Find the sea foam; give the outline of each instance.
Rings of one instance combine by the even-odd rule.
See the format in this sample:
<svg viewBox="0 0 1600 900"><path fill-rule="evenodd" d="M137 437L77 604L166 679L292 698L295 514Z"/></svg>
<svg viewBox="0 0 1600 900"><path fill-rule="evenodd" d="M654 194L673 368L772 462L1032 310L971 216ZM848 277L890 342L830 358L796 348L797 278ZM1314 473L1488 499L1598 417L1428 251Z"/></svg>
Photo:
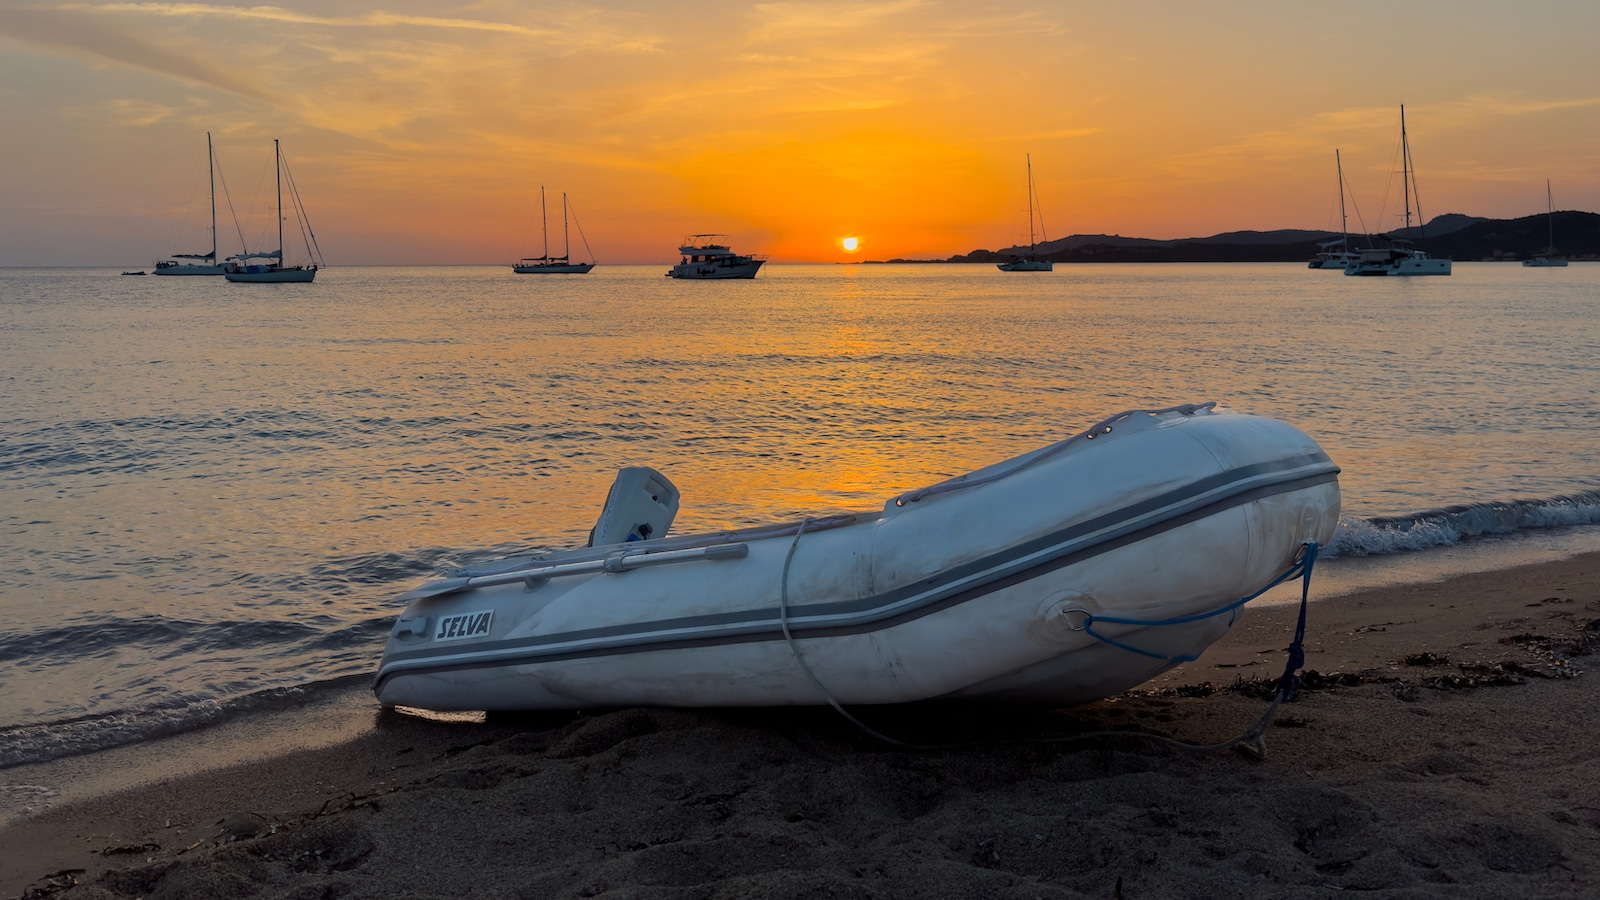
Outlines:
<svg viewBox="0 0 1600 900"><path fill-rule="evenodd" d="M1339 523L1328 555L1350 557L1389 555L1452 545L1481 536L1507 534L1525 530L1600 524L1600 490L1543 498L1492 501L1444 507L1403 515L1344 519Z"/></svg>

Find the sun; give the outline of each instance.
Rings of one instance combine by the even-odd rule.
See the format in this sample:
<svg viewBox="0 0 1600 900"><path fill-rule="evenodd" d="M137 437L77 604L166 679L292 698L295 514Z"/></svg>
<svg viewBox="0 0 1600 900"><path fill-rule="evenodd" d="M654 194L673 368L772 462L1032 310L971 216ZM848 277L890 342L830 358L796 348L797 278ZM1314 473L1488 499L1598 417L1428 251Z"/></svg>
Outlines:
<svg viewBox="0 0 1600 900"><path fill-rule="evenodd" d="M860 239L856 237L852 236L843 238L840 243L845 251L853 253L860 247Z"/></svg>

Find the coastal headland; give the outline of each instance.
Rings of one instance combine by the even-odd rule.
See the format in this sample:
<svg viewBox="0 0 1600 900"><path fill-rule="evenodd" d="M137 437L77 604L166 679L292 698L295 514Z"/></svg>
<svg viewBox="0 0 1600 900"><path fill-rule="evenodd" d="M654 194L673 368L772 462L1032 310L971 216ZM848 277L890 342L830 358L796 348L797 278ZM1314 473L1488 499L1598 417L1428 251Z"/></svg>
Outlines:
<svg viewBox="0 0 1600 900"><path fill-rule="evenodd" d="M1267 756L1183 751L1140 734L1210 745L1237 735L1261 717L1299 608L1289 605L1256 608L1205 656L1128 694L1083 707L1052 711L933 706L856 711L877 730L927 750L884 744L824 708L755 711L625 710L527 717L429 717L379 709L360 687L232 727L228 741L204 731L83 758L6 771L6 783L61 787L59 797L0 827L0 896L51 897L749 897L1319 897L1354 889L1408 897L1588 896L1600 878L1600 751L1591 714L1600 704L1595 648L1600 640L1600 553L1424 583L1367 589L1312 602L1303 688L1266 733Z"/></svg>
<svg viewBox="0 0 1600 900"><path fill-rule="evenodd" d="M1558 251L1573 260L1600 260L1600 214L1577 211L1557 211L1551 217L1544 214L1505 220L1450 214L1440 215L1425 225L1386 232L1383 236L1351 233L1348 238L1352 249L1383 245L1382 236L1410 240L1434 257L1465 261L1518 261L1546 252L1551 228L1558 236ZM1293 229L1272 231L1240 231L1195 238L1166 240L1098 234L1073 236L1039 243L1033 253L1039 258L1061 263L1096 262L1303 262L1315 255L1321 244L1342 239L1338 232ZM994 250L980 249L942 259L893 259L871 262L894 263L995 263L1029 252L1026 246Z"/></svg>

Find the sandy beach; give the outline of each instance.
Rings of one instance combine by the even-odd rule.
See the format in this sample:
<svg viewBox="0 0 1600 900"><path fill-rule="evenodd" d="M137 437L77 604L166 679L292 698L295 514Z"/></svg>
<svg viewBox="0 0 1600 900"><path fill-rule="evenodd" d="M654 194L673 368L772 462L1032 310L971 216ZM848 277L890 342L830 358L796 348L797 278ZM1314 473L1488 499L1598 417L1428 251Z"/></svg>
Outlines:
<svg viewBox="0 0 1600 900"><path fill-rule="evenodd" d="M35 789L40 802L0 828L0 896L141 897L1096 897L1320 897L1355 890L1382 897L1592 896L1600 887L1599 675L1588 673L1600 634L1600 553L1423 584L1365 590L1312 603L1304 691L1279 712L1261 761L1235 751L1199 755L1136 737L1072 739L1086 732L1117 729L1210 744L1238 735L1265 711L1264 684L1280 673L1296 609L1284 605L1256 609L1204 658L1122 696L1072 710L862 709L862 719L895 738L948 748L915 751L881 744L826 709L741 711L618 710L575 715L432 718L382 711L359 686L218 728L86 757L0 771L0 785L14 797Z"/></svg>

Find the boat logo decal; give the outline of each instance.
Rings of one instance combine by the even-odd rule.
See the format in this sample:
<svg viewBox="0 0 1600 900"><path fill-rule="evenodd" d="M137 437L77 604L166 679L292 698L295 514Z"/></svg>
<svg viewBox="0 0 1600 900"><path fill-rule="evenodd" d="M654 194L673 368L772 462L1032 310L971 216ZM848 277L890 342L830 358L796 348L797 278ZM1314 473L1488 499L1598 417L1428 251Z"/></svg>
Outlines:
<svg viewBox="0 0 1600 900"><path fill-rule="evenodd" d="M437 642L459 640L489 636L493 610L478 611L441 617L432 639Z"/></svg>

